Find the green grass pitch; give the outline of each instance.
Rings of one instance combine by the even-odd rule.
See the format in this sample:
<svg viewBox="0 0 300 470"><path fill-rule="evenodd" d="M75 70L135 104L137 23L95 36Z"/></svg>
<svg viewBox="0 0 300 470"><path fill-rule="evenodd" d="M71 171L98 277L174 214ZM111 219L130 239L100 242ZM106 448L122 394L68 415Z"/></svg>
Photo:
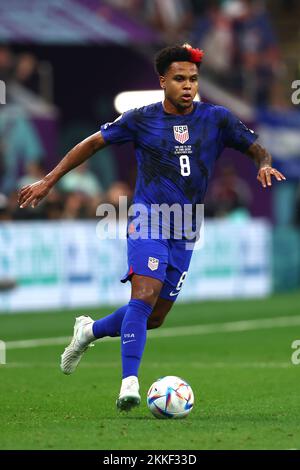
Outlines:
<svg viewBox="0 0 300 470"><path fill-rule="evenodd" d="M59 369L59 359L65 345L54 345L10 349L11 341L71 336L75 315L86 312L96 319L111 312L111 308L11 315L0 315L0 339L8 342L6 365L0 365L0 386L1 402L0 425L0 449L101 449L110 450L141 449L145 450L202 449L300 449L300 408L299 404L300 367L291 363L292 342L300 337L300 324L296 325L300 314L300 292L273 296L269 299L204 302L176 305L162 328L156 330L157 336L149 337L140 372L142 400L141 406L128 414L119 413L114 406L120 385L120 341L99 341L87 352L74 375L64 376ZM146 392L153 381L164 375L179 375L190 383L195 393L195 407L185 420L160 420L153 418L146 406ZM180 330L183 326L220 324L223 331L213 326L208 332L194 329ZM234 325L243 320L259 320L234 331L221 325L230 322ZM260 323L260 319L287 317L287 323L273 325ZM164 337L158 335L164 331L171 334Z"/></svg>

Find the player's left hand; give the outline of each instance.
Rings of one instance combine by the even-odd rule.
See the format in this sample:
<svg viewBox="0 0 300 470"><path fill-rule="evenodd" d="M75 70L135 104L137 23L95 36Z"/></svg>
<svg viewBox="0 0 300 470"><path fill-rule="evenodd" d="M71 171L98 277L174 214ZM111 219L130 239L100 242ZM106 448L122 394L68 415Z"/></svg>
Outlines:
<svg viewBox="0 0 300 470"><path fill-rule="evenodd" d="M264 188L265 188L272 185L272 176L276 178L278 182L279 181L286 180L285 176L280 172L274 168L270 166L266 166L261 168L260 168L258 172L257 178L260 182Z"/></svg>

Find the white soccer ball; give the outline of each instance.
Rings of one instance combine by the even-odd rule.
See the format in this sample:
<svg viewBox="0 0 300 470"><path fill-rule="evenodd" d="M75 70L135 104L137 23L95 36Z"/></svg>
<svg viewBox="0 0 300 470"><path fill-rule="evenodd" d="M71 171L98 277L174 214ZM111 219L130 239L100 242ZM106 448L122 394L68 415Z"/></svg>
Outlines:
<svg viewBox="0 0 300 470"><path fill-rule="evenodd" d="M191 386L184 380L175 376L167 376L160 378L152 384L147 394L147 406L156 418L185 418L191 411L194 404L194 395Z"/></svg>

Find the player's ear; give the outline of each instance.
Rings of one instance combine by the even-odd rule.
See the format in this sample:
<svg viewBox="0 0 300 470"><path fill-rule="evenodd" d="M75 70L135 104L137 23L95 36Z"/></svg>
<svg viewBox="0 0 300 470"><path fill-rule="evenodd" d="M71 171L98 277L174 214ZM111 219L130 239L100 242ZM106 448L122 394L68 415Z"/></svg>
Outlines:
<svg viewBox="0 0 300 470"><path fill-rule="evenodd" d="M164 76L160 76L159 79L161 88L164 89L165 89L165 78Z"/></svg>

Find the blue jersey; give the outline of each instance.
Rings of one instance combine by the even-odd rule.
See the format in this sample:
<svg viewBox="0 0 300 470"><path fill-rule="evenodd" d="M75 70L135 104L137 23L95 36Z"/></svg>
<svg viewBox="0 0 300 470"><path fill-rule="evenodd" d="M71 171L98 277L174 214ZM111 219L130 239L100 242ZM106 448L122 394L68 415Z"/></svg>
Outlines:
<svg viewBox="0 0 300 470"><path fill-rule="evenodd" d="M223 107L200 102L193 102L193 109L189 114L177 115L166 113L161 102L128 111L111 123L104 124L101 128L101 132L106 143L113 144L121 144L129 141L134 142L138 168L136 185L133 203L141 203L149 207L153 204L189 204L193 205L203 203L209 180L213 172L214 166L216 161L225 147L231 147L243 152L256 140L257 136L253 131L249 129L227 109Z"/></svg>

